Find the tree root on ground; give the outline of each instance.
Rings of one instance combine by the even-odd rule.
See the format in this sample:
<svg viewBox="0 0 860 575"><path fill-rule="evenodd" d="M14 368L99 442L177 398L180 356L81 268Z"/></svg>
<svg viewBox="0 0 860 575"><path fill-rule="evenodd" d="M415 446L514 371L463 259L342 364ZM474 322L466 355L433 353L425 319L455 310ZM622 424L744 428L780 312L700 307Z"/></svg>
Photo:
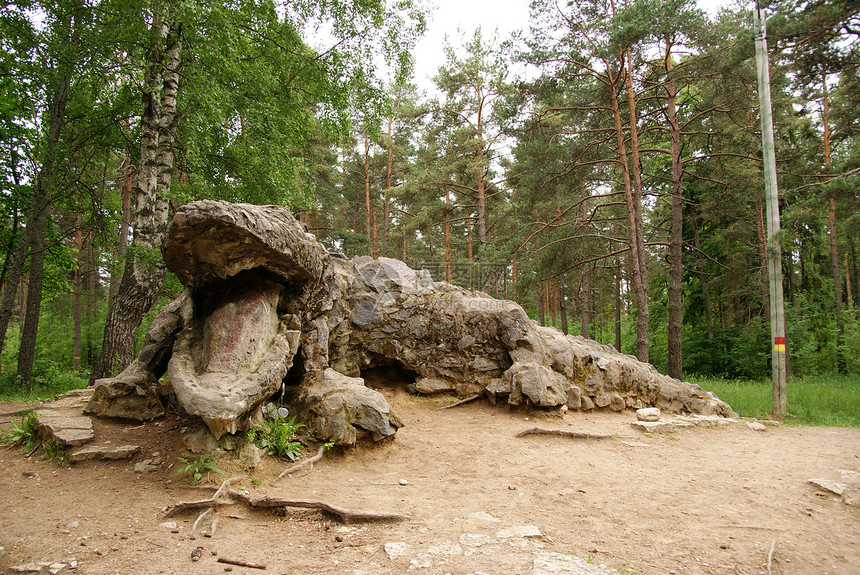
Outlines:
<svg viewBox="0 0 860 575"><path fill-rule="evenodd" d="M323 458L326 449L326 445L322 445L314 456L300 461L294 465L284 470L274 479L270 482L273 484L287 475L292 473L300 469L304 466L310 464L309 473L313 466L313 464Z"/></svg>
<svg viewBox="0 0 860 575"><path fill-rule="evenodd" d="M619 436L613 435L607 435L593 434L573 431L550 429L534 428L530 428L520 432L515 437L522 437L530 435L549 435L569 437L573 439L602 440L617 438Z"/></svg>
<svg viewBox="0 0 860 575"><path fill-rule="evenodd" d="M310 500L288 499L269 496L255 498L246 492L230 488L231 484L242 478L235 477L226 480L218 487L212 497L208 499L184 502L180 502L166 509L163 517L168 517L180 512L188 510L204 509L192 526L192 537L197 526L218 506L235 504L238 500L244 503L251 509L271 509L292 507L299 508L316 509L333 516L344 524L367 522L397 522L409 519L408 515L394 513L353 510L336 506L322 501ZM214 535L214 520L209 536ZM231 499L218 499L224 495Z"/></svg>
<svg viewBox="0 0 860 575"><path fill-rule="evenodd" d="M439 410L448 409L460 406L469 403L478 399L483 396L483 392L463 399L451 404L439 407L436 409Z"/></svg>

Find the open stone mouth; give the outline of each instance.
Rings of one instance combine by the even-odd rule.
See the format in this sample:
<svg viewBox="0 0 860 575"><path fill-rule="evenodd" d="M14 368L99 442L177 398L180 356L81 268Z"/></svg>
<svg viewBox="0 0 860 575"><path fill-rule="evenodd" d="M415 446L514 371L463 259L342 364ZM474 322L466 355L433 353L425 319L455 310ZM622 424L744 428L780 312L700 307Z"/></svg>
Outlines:
<svg viewBox="0 0 860 575"><path fill-rule="evenodd" d="M276 392L292 366L299 347L301 333L298 318L290 313L279 313L281 295L284 290L280 283L263 278L256 270L249 270L201 289L191 301L190 315L176 341L167 371L178 401L188 412L201 416L215 435L234 433L243 425L242 416L256 413L255 408Z"/></svg>
<svg viewBox="0 0 860 575"><path fill-rule="evenodd" d="M137 359L117 377L98 381L87 410L94 414L146 420L163 415L165 398L204 420L215 437L247 429L261 413L260 407L289 381L290 411L321 439L349 446L365 435L377 440L393 435L403 423L381 394L366 386L362 376L382 368L398 371L411 393L456 393L462 396L485 395L492 402L552 409L623 409L655 406L668 411L733 416L731 407L699 388L661 375L653 368L608 346L537 325L516 302L500 300L432 279L426 270L416 271L397 259L332 256L285 208L203 200L178 208L163 248L164 261L186 288L183 294L157 314ZM166 371L170 381L159 381Z"/></svg>

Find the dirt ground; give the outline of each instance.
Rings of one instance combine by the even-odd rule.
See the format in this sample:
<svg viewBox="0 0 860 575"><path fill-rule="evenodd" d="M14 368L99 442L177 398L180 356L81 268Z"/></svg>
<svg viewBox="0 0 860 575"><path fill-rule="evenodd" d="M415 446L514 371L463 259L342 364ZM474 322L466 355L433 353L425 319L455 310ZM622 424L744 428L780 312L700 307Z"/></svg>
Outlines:
<svg viewBox="0 0 860 575"><path fill-rule="evenodd" d="M178 471L177 456L184 454L183 437L201 423L175 415L144 425L97 421L97 441L141 444L142 452L129 462L85 462L69 468L9 449L0 452L0 568L41 561L76 565L78 574L257 573L257 569L216 563L219 557L266 565L266 572L342 574L532 574L548 552L572 555L631 574L766 574L855 574L860 572L860 503L860 486L850 472L860 472L860 429L772 427L757 433L740 424L648 436L629 427L636 414L568 413L563 417L541 412L513 411L481 401L446 410L436 409L450 399L413 397L398 388L381 389L406 423L393 440L330 454L306 475L288 477L272 487L267 482L287 465L269 457L255 470L245 470L227 453L217 463L230 475L246 475L242 483L252 494L318 500L353 509L397 512L411 515L405 523L344 525L315 511L289 510L284 514L250 510L242 504L220 507L215 536L189 538L196 511L165 520L163 510L174 503L206 497L210 492L191 486ZM515 437L519 431L535 426L617 436L604 441L549 437ZM823 492L807 482L811 477L855 483L845 498ZM158 471L136 473L133 466L146 458L162 462ZM199 546L201 557L194 563L190 556ZM175 529L161 525L175 520Z"/></svg>

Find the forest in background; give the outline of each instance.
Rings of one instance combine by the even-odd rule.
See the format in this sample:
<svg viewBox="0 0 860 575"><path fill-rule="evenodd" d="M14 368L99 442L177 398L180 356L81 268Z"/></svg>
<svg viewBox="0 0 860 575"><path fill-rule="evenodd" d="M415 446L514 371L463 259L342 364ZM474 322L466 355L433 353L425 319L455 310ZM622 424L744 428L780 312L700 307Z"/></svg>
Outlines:
<svg viewBox="0 0 860 575"><path fill-rule="evenodd" d="M763 377L771 372L762 162L751 9L735 7L710 18L690 0L613 0L533 1L528 29L512 38L495 38L480 30L452 40L429 95L413 82L411 51L425 26L426 7L412 0L242 0L218 4L207 0L63 0L53 3L19 0L0 7L0 239L2 246L0 333L2 385L26 389L111 375L130 361L155 310L182 289L160 260L159 245L174 207L201 198L285 205L333 252L398 258L455 284L517 301L540 323L616 346L674 376ZM788 353L792 375L860 374L860 320L858 306L860 51L860 8L850 0L777 0L766 3L780 194ZM325 49L310 48L309 34L330 38Z"/></svg>

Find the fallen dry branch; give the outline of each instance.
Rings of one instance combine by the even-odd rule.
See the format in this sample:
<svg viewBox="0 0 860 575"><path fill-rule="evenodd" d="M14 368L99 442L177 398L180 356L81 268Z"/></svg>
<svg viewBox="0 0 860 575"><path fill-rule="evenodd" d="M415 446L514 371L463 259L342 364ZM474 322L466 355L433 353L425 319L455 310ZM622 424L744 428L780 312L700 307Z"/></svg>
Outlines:
<svg viewBox="0 0 860 575"><path fill-rule="evenodd" d="M308 500L297 500L280 498L268 496L260 498L255 498L244 492L231 489L227 493L232 497L242 500L250 507L254 509L268 509L286 507L317 509L334 516L346 524L357 522L397 522L406 520L410 517L401 514L384 512L357 511L336 506L322 501Z"/></svg>
<svg viewBox="0 0 860 575"><path fill-rule="evenodd" d="M229 559L222 556L218 558L217 562L220 563L251 568L264 570L268 569L266 565L247 562L239 560Z"/></svg>
<svg viewBox="0 0 860 575"><path fill-rule="evenodd" d="M775 549L776 544L776 540L774 539L771 544L767 559L767 571L768 575L772 575L772 567L773 557Z"/></svg>
<svg viewBox="0 0 860 575"><path fill-rule="evenodd" d="M281 472L276 478L271 481L271 483L275 483L284 477L296 471L309 464L312 467L314 463L323 458L325 452L326 446L322 445L314 456L304 459Z"/></svg>
<svg viewBox="0 0 860 575"><path fill-rule="evenodd" d="M28 458L32 456L41 446L42 445L42 441L40 440L25 457Z"/></svg>
<svg viewBox="0 0 860 575"><path fill-rule="evenodd" d="M562 436L574 439L601 440L612 439L617 436L594 434L572 431L551 429L531 428L520 432L515 437L522 437L530 435L539 435Z"/></svg>
<svg viewBox="0 0 860 575"><path fill-rule="evenodd" d="M205 509L217 508L218 506L231 505L236 503L233 501L227 501L218 499L225 493L231 483L241 480L241 477L233 477L222 482L215 492L212 497L206 499L193 501L180 502L166 509L164 515L165 518L180 512L188 510Z"/></svg>
<svg viewBox="0 0 860 575"><path fill-rule="evenodd" d="M476 400L482 396L482 394L478 394L471 396L448 405L442 406L436 409L439 410L448 409L460 406L471 402Z"/></svg>

